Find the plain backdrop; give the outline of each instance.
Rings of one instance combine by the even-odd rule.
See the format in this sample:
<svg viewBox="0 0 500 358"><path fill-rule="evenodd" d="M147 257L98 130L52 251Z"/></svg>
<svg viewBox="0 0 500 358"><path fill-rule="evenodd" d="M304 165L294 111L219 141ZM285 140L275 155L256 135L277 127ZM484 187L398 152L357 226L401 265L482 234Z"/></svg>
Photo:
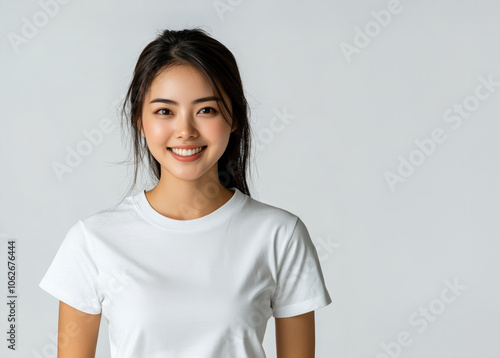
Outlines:
<svg viewBox="0 0 500 358"><path fill-rule="evenodd" d="M115 163L129 158L128 143L121 130L117 108L127 88L140 51L163 29L179 29L201 26L235 53L252 113L251 122L256 149L252 154L251 190L255 199L286 209L302 217L317 248L333 304L316 311L316 356L320 358L424 358L496 358L500 356L500 261L499 219L500 129L500 0L298 1L231 0L209 1L13 1L1 0L0 5L0 292L7 303L7 241L16 239L16 352L7 349L8 305L0 304L1 357L53 357L57 330L58 301L37 286L69 229L78 219L115 204L129 188L133 167ZM96 358L109 357L107 324L102 320ZM268 357L275 357L274 319L270 318L264 343ZM114 129L102 134L101 140L91 144L86 136L107 121ZM151 185L144 175L135 192ZM81 153L79 161L68 159L71 152ZM54 168L67 168L62 174Z"/></svg>

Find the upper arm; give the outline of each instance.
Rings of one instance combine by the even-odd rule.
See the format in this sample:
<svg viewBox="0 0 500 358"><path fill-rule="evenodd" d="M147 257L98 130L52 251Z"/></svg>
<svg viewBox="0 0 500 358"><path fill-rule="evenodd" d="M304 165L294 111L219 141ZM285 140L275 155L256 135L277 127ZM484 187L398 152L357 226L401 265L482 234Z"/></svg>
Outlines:
<svg viewBox="0 0 500 358"><path fill-rule="evenodd" d="M315 354L315 328L314 311L313 311L297 316L282 318L275 318L276 343L277 351L277 358L314 358Z"/></svg>
<svg viewBox="0 0 500 358"><path fill-rule="evenodd" d="M60 300L59 309L58 336L58 358L95 358L95 354L101 317L101 314L95 315L86 313L78 310Z"/></svg>

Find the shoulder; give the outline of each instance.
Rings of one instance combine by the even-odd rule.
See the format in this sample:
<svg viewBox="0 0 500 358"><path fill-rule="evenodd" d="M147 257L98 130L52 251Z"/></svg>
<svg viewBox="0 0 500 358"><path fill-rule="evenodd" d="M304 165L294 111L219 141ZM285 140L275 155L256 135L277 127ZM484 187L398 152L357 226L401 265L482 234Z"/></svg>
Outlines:
<svg viewBox="0 0 500 358"><path fill-rule="evenodd" d="M245 218L249 218L251 222L265 224L266 223L274 227L285 227L290 234L292 232L300 218L296 214L284 208L280 207L249 197L248 198L247 203L244 207L245 213Z"/></svg>
<svg viewBox="0 0 500 358"><path fill-rule="evenodd" d="M115 203L114 205L101 209L81 218L74 224L72 228L78 228L81 230L88 232L95 232L109 230L113 231L117 229L117 227L123 227L124 223L131 223L136 216L134 196L128 196L123 199Z"/></svg>

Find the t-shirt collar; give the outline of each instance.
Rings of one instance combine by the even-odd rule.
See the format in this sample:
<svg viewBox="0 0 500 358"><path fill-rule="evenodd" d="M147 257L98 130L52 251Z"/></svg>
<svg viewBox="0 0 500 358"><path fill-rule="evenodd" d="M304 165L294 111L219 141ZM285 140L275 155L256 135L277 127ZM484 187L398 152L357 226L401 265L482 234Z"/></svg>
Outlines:
<svg viewBox="0 0 500 358"><path fill-rule="evenodd" d="M163 215L156 211L150 204L146 197L145 190L143 190L136 194L133 198L137 208L145 217L154 223L164 228L168 229L185 231L206 229L220 222L241 205L247 196L236 187L227 188L234 193L230 199L220 207L211 213L199 218L188 220L179 220L170 218Z"/></svg>

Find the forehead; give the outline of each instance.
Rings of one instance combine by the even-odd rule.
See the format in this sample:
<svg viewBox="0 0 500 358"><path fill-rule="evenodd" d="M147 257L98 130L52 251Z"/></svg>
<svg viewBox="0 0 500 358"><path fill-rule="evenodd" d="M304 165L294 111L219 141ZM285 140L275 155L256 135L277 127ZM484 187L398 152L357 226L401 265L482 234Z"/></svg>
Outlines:
<svg viewBox="0 0 500 358"><path fill-rule="evenodd" d="M166 96L175 97L187 97L192 98L202 96L213 95L213 91L209 81L201 71L192 65L186 65L174 65L162 71L156 76L151 85L149 92L149 96L160 95L162 94Z"/></svg>

